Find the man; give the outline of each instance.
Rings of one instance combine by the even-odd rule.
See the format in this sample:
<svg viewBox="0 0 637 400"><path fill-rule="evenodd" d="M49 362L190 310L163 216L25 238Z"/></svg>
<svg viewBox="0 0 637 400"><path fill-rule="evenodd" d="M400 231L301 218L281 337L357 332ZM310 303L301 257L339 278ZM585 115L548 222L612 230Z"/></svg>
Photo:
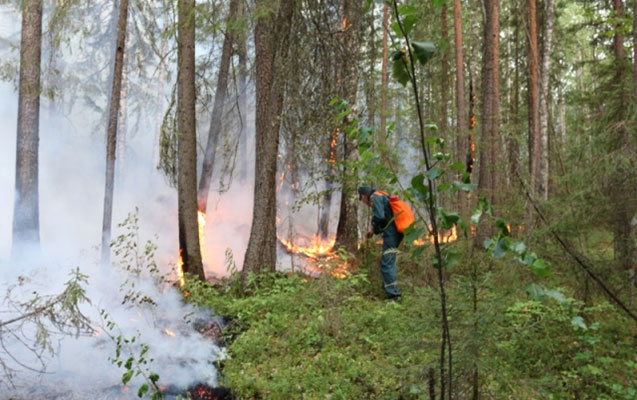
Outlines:
<svg viewBox="0 0 637 400"><path fill-rule="evenodd" d="M397 286L396 260L396 250L400 244L403 238L403 234L398 231L393 220L393 213L391 209L389 201L390 199L387 193L377 191L368 186L362 186L358 188L359 198L363 203L372 208L372 230L368 231L365 237L369 238L376 234L382 233L383 241L380 268L384 288L389 299L395 299L400 298L401 294Z"/></svg>

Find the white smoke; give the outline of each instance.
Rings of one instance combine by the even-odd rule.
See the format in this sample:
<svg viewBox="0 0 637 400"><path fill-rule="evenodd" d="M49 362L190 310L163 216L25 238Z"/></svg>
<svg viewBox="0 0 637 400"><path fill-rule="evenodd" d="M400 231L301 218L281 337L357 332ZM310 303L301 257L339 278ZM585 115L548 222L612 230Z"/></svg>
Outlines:
<svg viewBox="0 0 637 400"><path fill-rule="evenodd" d="M105 157L105 128L95 128L103 115L83 103L86 93L72 93L76 104L73 110L41 97L39 160L39 206L42 258L32 258L27 253L11 261L18 93L13 82L0 82L0 194L0 297L12 285L23 282L14 292L22 301L32 298L34 291L42 296L60 293L71 269L76 267L89 276L88 296L93 303L82 308L91 319L93 327L101 331L99 309L105 309L127 339L139 334L138 342L149 344L148 359L155 359L148 368L160 375L160 383L184 387L196 382L217 383L217 374L212 362L223 356L223 351L196 331L185 319L210 318L212 310L197 310L184 304L176 290L161 291L150 281L138 281L135 286L156 302L156 306L143 308L122 304L123 293L118 289L128 276L116 268L101 268L98 263L103 211ZM128 115L128 130L125 134L125 156L116 160L112 238L123 232L116 226L138 207L141 241L150 239L157 245L156 260L161 273L169 273L174 267L178 259L177 195L156 168L158 146L156 122L163 111L150 107L138 111L140 124L133 123L138 115ZM45 356L46 374L31 372L25 366L39 366L32 352L15 341L5 341L16 360L8 361L18 372L14 378L15 390L0 378L0 400L16 394L24 398L41 398L53 388L67 389L79 398L96 398L91 395L119 385L123 371L107 359L115 355L115 345L103 332L97 336L54 336L55 356ZM254 169L250 160L236 159L237 164L248 164L248 181L240 185L236 176L227 192L210 194L203 252L206 275L219 276L226 274L226 250L231 252L240 270L249 235L252 212L253 186L251 182ZM7 5L0 5L0 37L19 41L20 15ZM18 54L0 41L0 54L4 61ZM63 54L65 71L73 71L73 56ZM246 123L248 136L253 135L253 113L249 111ZM6 320L13 314L5 312L7 303L0 302L0 320ZM200 144L205 143L207 130L200 128ZM203 116L199 128L209 125ZM177 338L166 334L166 329L176 333ZM254 142L250 140L247 148L254 148ZM248 158L253 158L253 151L248 151Z"/></svg>

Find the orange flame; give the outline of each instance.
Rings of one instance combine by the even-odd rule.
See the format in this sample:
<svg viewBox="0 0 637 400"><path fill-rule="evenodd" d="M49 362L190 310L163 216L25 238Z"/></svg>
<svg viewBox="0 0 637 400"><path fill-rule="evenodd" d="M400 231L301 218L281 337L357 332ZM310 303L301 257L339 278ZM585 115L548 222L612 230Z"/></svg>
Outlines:
<svg viewBox="0 0 637 400"><path fill-rule="evenodd" d="M335 242L335 238L330 239L326 242L323 242L319 236L315 235L306 246L295 244L283 238L277 237L279 241L290 253L301 254L311 258L315 258L325 256L332 255L332 249Z"/></svg>
<svg viewBox="0 0 637 400"><path fill-rule="evenodd" d="M179 249L179 257L177 267L177 279L179 287L183 287L185 283L184 275L183 270L183 266L184 264L182 254L182 249Z"/></svg>
<svg viewBox="0 0 637 400"><path fill-rule="evenodd" d="M206 219L206 215L202 210L198 210L197 216L198 220L198 234L200 246L203 250L205 243L205 233ZM182 253L183 249L179 249L179 256L177 264L177 280L179 287L183 287L185 283L183 268L184 263Z"/></svg>
<svg viewBox="0 0 637 400"><path fill-rule="evenodd" d="M322 240L317 234L311 239L305 239L306 244L296 244L277 236L278 241L284 246L289 253L294 254L299 254L309 258L311 262L305 268L313 273L319 274L326 273L338 279L345 279L350 275L347 262L343 261L332 251L335 243L335 238L328 239L327 241Z"/></svg>
<svg viewBox="0 0 637 400"><path fill-rule="evenodd" d="M438 235L438 243L450 243L455 241L458 239L458 235L456 226L453 226L452 229L445 233L439 232ZM422 246L428 243L434 244L434 236L430 233L426 239L422 238L414 240L412 243L415 246ZM429 232L431 232L431 225L429 228Z"/></svg>

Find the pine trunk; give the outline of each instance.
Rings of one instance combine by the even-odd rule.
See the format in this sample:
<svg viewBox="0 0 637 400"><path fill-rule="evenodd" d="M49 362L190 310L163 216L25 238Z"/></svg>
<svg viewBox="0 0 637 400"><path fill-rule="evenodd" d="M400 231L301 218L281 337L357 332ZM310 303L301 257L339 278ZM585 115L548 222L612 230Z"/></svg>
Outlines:
<svg viewBox="0 0 637 400"><path fill-rule="evenodd" d="M538 47L537 20L536 0L528 0L528 30L529 34L528 41L528 66L529 120L529 169L531 185L531 189L535 193L540 193L539 187L540 179L540 158L542 150L541 145L539 118L538 71L538 62L539 58Z"/></svg>
<svg viewBox="0 0 637 400"><path fill-rule="evenodd" d="M357 63L359 50L358 35L359 19L361 12L361 5L356 0L344 0L343 6L344 26L341 59L340 63L342 80L342 96L350 106L355 109L357 86ZM358 248L358 226L357 207L358 197L356 193L356 181L355 172L346 168L344 174L347 178L343 184L335 247L342 247L354 254ZM344 160L347 165L357 159L357 147L353 138L348 135L343 135L344 151Z"/></svg>
<svg viewBox="0 0 637 400"><path fill-rule="evenodd" d="M197 205L196 122L195 108L196 104L195 71L195 0L179 0L178 5L178 127L179 134L178 141L178 209L179 245L183 263L183 272L195 275L201 279L205 280L199 240Z"/></svg>
<svg viewBox="0 0 637 400"><path fill-rule="evenodd" d="M539 156L538 177L538 197L547 200L549 189L549 129L548 125L549 115L549 107L551 98L549 89L550 77L550 66L552 47L553 28L554 20L554 8L555 0L546 0L545 20L544 29L544 44L542 58L541 78L540 107L540 126L541 152Z"/></svg>
<svg viewBox="0 0 637 400"><path fill-rule="evenodd" d="M454 0L454 24L455 46L456 87L456 102L457 114L456 135L457 151L458 159L462 159L465 154L467 146L467 141L465 136L467 133L467 122L465 106L464 79L464 69L462 27L462 13L460 0ZM467 194L459 190L458 198L463 216L468 215L468 201Z"/></svg>
<svg viewBox="0 0 637 400"><path fill-rule="evenodd" d="M497 164L497 158L499 151L499 108L499 0L485 0L485 27L482 74L482 106L481 119L482 127L479 152L479 173L478 192L480 196L485 196L494 206L497 202L496 194L497 184L497 177L495 168ZM492 227L482 224L478 229L475 238L474 245L480 247L484 241L492 232Z"/></svg>
<svg viewBox="0 0 637 400"><path fill-rule="evenodd" d="M381 76L381 99L380 122L380 128L379 143L382 149L386 144L386 129L387 107L388 74L388 35L389 13L389 7L387 3L384 3L383 8L383 32L382 53Z"/></svg>
<svg viewBox="0 0 637 400"><path fill-rule="evenodd" d="M106 145L107 145L106 160L105 192L104 201L101 253L101 259L102 265L107 265L110 261L110 245L112 218L114 183L115 164L117 144L117 133L121 94L123 66L126 39L128 7L128 0L120 0L120 5L118 14L117 35L114 68L113 70L111 96L109 102L109 110Z"/></svg>
<svg viewBox="0 0 637 400"><path fill-rule="evenodd" d="M247 100L248 96L247 91L248 74L247 57L247 39L243 34L238 44L237 56L239 60L238 83L238 97L240 122L240 142L239 147L241 164L240 165L240 180L243 184L246 182L248 171L248 166L247 137L248 133L247 124L247 111L248 113ZM244 19L246 14L244 9L245 5L241 4L241 18Z"/></svg>
<svg viewBox="0 0 637 400"><path fill-rule="evenodd" d="M243 273L254 272L274 271L276 266L276 186L277 156L279 139L280 117L284 93L283 89L288 46L295 1L281 1L277 16L272 13L259 17L256 22L255 31L256 75L256 155L253 216L250 237L244 260ZM257 0L256 8L261 8L269 3L265 0Z"/></svg>
<svg viewBox="0 0 637 400"><path fill-rule="evenodd" d="M38 251L40 245L39 222L39 196L38 192L39 144L40 74L42 25L42 0L37 0L24 1L21 37L18 120L17 125L15 194L13 224L13 239L12 258L17 259L23 257L28 250L26 246L31 246Z"/></svg>

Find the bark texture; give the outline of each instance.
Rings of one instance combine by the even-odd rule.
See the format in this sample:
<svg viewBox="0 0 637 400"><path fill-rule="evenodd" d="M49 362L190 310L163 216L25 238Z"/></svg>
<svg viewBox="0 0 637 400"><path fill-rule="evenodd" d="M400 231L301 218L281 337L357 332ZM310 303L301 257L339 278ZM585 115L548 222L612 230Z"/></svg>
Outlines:
<svg viewBox="0 0 637 400"><path fill-rule="evenodd" d="M553 33L554 17L555 0L546 0L545 4L544 29L543 43L544 43L542 58L540 102L540 150L538 172L538 197L547 200L549 189L549 129L548 125L549 121L550 89L550 71Z"/></svg>
<svg viewBox="0 0 637 400"><path fill-rule="evenodd" d="M527 54L528 74L528 83L529 125L529 134L528 138L529 144L529 169L531 185L532 190L536 193L540 192L539 188L541 144L539 120L539 106L538 67L539 59L537 25L537 15L536 0L528 0L528 50Z"/></svg>
<svg viewBox="0 0 637 400"><path fill-rule="evenodd" d="M467 149L467 139L465 136L467 133L467 120L465 107L464 76L464 69L462 27L462 13L460 0L454 0L454 31L455 43L454 47L455 53L456 81L456 106L457 112L456 135L457 155L461 161ZM458 198L463 216L468 215L468 195L462 191L459 191Z"/></svg>
<svg viewBox="0 0 637 400"><path fill-rule="evenodd" d="M196 100L195 77L195 0L179 0L178 5L178 127L179 134L178 141L178 208L179 242L180 250L183 261L183 271L197 276L203 280L205 276L203 269L198 230L197 197L196 133L196 123L195 106Z"/></svg>
<svg viewBox="0 0 637 400"><path fill-rule="evenodd" d="M355 111L356 95L358 83L357 78L358 73L356 61L358 57L359 48L358 35L359 22L362 4L354 0L344 0L343 11L344 16L342 49L340 66L342 67L342 96ZM357 183L355 171L345 170L346 178L343 183L340 211L336 237L335 247L341 246L351 253L355 253L358 248L358 231L357 212L358 198L356 188ZM348 135L344 135L343 141L344 145L344 159L346 163L357 160L357 147L354 139Z"/></svg>
<svg viewBox="0 0 637 400"><path fill-rule="evenodd" d="M478 190L479 196L485 196L493 205L497 204L496 190L497 186L497 180L496 167L498 163L499 145L499 22L499 0L485 0L485 9L484 40L482 74L482 106L481 119L482 127L479 152L479 177ZM478 227L474 242L474 246L481 246L485 238L491 234L491 227L483 225Z"/></svg>
<svg viewBox="0 0 637 400"><path fill-rule="evenodd" d="M33 246L38 249L40 244L39 225L39 193L38 189L39 145L40 75L42 27L42 0L29 0L24 2L23 9L20 55L19 97L17 129L15 193L13 221L13 236L12 257L15 259L23 256L27 246Z"/></svg>
<svg viewBox="0 0 637 400"><path fill-rule="evenodd" d="M128 0L120 0L118 16L116 45L114 67L112 78L112 83L111 96L109 102L109 110L107 130L106 151L105 192L104 198L101 252L101 259L102 265L107 265L110 261L110 248L112 217L114 186L115 164L116 157L117 141L118 121L121 103L120 102L122 91L122 80L127 27L128 5Z"/></svg>
<svg viewBox="0 0 637 400"><path fill-rule="evenodd" d="M284 76L291 25L296 1L281 1L278 10L270 10L271 2L264 0L258 0L255 5L263 14L257 19L255 29L256 73L256 156L253 217L249 242L244 260L243 273L250 272L274 271L276 266L276 184L277 156L279 140L280 117L284 95Z"/></svg>
<svg viewBox="0 0 637 400"><path fill-rule="evenodd" d="M227 92L229 71L232 53L233 45L235 41L233 30L229 27L236 18L239 4L239 0L231 0L229 7L229 12L218 74L217 87L215 94L207 144L206 148L199 182L198 193L198 209L205 214L207 207L207 202L213 174L216 150L219 139L223 126L223 115Z"/></svg>

